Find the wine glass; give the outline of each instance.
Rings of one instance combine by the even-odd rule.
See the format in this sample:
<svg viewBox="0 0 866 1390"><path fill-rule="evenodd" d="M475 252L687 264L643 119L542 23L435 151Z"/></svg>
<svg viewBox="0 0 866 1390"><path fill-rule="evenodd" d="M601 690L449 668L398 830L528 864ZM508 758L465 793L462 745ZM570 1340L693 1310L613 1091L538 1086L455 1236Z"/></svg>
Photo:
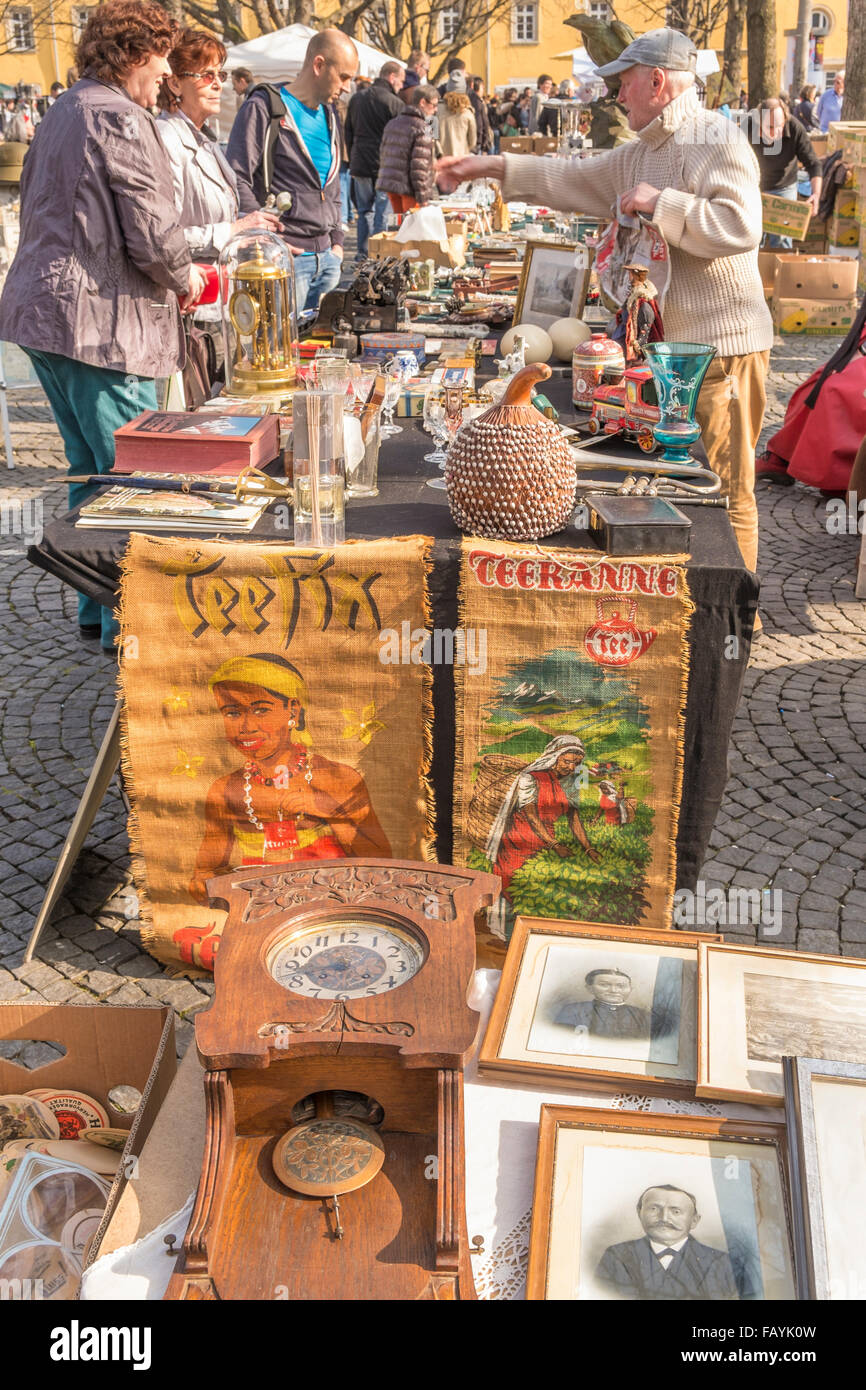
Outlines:
<svg viewBox="0 0 866 1390"><path fill-rule="evenodd" d="M401 432L401 427L394 423L394 411L399 400L403 387L402 377L388 372L385 377L385 389L383 403L384 420L380 428L381 437L388 437Z"/></svg>
<svg viewBox="0 0 866 1390"><path fill-rule="evenodd" d="M424 404L424 427L434 436L435 449L424 456L426 462L434 463L443 471L448 457L444 445L448 437L446 426L446 411L444 398L435 391L429 391L425 397ZM440 490L445 487L444 478L436 477L426 481L427 485Z"/></svg>

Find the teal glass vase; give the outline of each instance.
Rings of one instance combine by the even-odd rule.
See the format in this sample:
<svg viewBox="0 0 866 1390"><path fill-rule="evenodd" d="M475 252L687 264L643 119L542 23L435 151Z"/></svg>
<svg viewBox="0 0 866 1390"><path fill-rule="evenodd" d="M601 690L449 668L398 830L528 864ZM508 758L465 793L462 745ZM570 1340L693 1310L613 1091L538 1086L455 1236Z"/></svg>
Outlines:
<svg viewBox="0 0 866 1390"><path fill-rule="evenodd" d="M716 347L704 344L670 341L647 344L645 351L657 392L661 418L653 430L656 442L664 448L660 461L680 465L700 466L690 453L690 446L700 438L701 430L695 419L695 409L700 389L707 371L716 353Z"/></svg>

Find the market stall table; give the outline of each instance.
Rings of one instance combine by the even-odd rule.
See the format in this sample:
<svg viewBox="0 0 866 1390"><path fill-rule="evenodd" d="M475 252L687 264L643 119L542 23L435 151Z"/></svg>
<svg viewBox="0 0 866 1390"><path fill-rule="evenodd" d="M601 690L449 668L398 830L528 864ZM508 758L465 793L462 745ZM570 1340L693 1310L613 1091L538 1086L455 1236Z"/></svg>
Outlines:
<svg viewBox="0 0 866 1390"><path fill-rule="evenodd" d="M692 522L688 579L695 610L689 636L690 662L685 728L685 764L677 845L677 887L695 888L727 779L727 749L747 662L758 589L756 577L745 568L724 508L694 505L678 500ZM436 470L423 460L431 445L419 421L406 420L401 433L382 442L378 498L347 501L347 538L369 539L422 534L434 538L433 562L429 578L432 626L453 631L458 624L457 603L461 536L451 520L445 493L425 486ZM74 511L46 526L41 542L27 551L30 561L105 606L116 602L128 532L76 529ZM433 777L437 810L437 859L451 863L455 717L453 668L441 663L434 667L434 728ZM291 539L284 520L273 507L251 534L238 539L285 545ZM593 552L597 549L587 533L570 528L539 543L544 547ZM546 393L558 409L563 423L571 423L570 380L559 376L546 383Z"/></svg>

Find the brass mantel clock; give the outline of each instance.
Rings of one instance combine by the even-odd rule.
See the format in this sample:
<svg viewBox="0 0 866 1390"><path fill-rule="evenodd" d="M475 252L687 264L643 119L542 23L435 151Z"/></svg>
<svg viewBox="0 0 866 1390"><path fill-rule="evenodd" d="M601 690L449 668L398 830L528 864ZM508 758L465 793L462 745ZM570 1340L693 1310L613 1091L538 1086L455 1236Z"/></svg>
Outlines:
<svg viewBox="0 0 866 1390"><path fill-rule="evenodd" d="M499 896L495 877L447 866L386 860L347 860L246 868L209 881L210 900L229 911L216 962L214 1001L196 1020L196 1042L206 1073L207 1132L202 1172L193 1212L168 1299L463 1299L475 1297L466 1235L463 1151L463 1060L477 1033L478 1015L466 1004L474 967L476 916Z"/></svg>

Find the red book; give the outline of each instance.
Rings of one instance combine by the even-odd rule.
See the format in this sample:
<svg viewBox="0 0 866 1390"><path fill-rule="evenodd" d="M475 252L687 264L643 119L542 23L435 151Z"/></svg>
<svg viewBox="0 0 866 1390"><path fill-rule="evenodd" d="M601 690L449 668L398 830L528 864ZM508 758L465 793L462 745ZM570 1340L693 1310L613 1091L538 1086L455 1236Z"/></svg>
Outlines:
<svg viewBox="0 0 866 1390"><path fill-rule="evenodd" d="M124 473L145 470L151 472L212 474L235 476L249 466L262 466L275 458L279 451L279 418L275 415L256 415L146 411L114 432L116 451L113 471Z"/></svg>

